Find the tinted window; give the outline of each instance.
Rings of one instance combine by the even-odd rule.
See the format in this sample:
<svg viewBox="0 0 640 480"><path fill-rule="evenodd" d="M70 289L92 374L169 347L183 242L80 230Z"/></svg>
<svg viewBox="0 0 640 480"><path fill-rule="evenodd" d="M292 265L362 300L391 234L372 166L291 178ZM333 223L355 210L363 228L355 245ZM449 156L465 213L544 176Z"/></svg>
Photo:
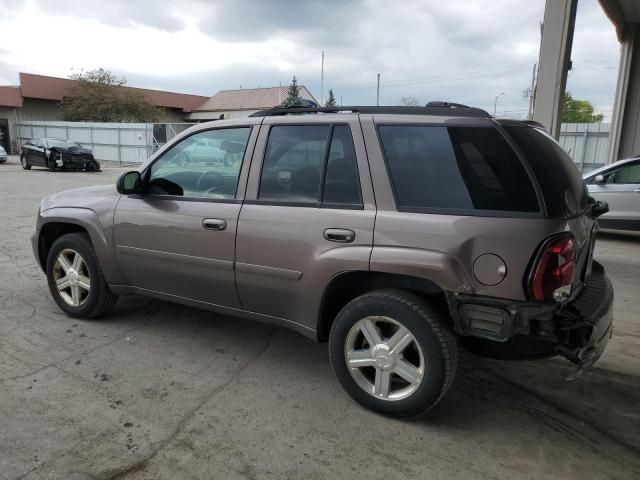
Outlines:
<svg viewBox="0 0 640 480"><path fill-rule="evenodd" d="M296 126L273 126L270 131L261 175L258 199L272 201L316 204L322 202L329 204L360 204L360 188L354 146L348 126L314 125L300 125ZM324 194L320 194L324 184Z"/></svg>
<svg viewBox="0 0 640 480"><path fill-rule="evenodd" d="M528 126L504 126L506 130L527 159L540 185L549 215L553 217L562 217L574 215L578 213L587 206L586 188L580 173L571 159L556 141L545 132Z"/></svg>
<svg viewBox="0 0 640 480"><path fill-rule="evenodd" d="M539 212L539 207L536 195L529 176L515 153L495 128L416 126L381 126L379 130L398 206L406 208L420 208L462 210L480 210L530 212Z"/></svg>
<svg viewBox="0 0 640 480"><path fill-rule="evenodd" d="M335 126L333 132L326 171L324 187L323 202L330 204L347 204L358 205L362 203L360 189L360 184L355 151L349 127L345 126Z"/></svg>
<svg viewBox="0 0 640 480"><path fill-rule="evenodd" d="M640 163L626 165L608 172L604 176L607 184L636 184L640 183Z"/></svg>
<svg viewBox="0 0 640 480"><path fill-rule="evenodd" d="M187 137L169 149L151 167L149 182L149 193L154 194L204 198L227 199L235 197L240 169L251 129L247 127L204 131Z"/></svg>

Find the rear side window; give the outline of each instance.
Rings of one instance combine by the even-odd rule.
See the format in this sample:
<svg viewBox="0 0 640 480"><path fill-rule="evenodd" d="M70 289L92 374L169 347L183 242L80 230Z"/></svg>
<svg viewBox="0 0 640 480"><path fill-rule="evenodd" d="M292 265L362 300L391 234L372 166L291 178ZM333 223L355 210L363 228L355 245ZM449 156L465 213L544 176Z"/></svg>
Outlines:
<svg viewBox="0 0 640 480"><path fill-rule="evenodd" d="M496 129L491 127L455 127L394 125L378 127L398 207L410 210L432 209L455 212L490 211L515 212L540 212L538 201L529 176L515 153Z"/></svg>
<svg viewBox="0 0 640 480"><path fill-rule="evenodd" d="M588 202L586 189L581 174L571 159L558 143L544 131L528 126L521 126L505 126L505 129L525 156L531 167L540 185L548 213L552 217L564 217L576 215L586 207Z"/></svg>
<svg viewBox="0 0 640 480"><path fill-rule="evenodd" d="M298 125L296 126L273 126L270 130L260 181L258 198L265 201L297 203L328 206L335 205L345 205L358 206L362 204L355 151L349 127L345 125Z"/></svg>

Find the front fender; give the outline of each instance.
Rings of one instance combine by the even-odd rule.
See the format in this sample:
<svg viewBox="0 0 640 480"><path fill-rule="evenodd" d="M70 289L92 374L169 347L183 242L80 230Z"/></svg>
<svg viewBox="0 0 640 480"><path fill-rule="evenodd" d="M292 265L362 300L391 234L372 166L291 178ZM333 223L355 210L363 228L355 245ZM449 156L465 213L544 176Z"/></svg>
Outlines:
<svg viewBox="0 0 640 480"><path fill-rule="evenodd" d="M107 283L114 284L122 283L124 280L117 266L115 259L113 246L111 242L112 234L112 226L104 228L97 214L92 210L86 208L76 207L55 207L40 212L38 219L34 244L39 245L43 227L48 224L53 223L70 224L78 226L86 230L90 238Z"/></svg>

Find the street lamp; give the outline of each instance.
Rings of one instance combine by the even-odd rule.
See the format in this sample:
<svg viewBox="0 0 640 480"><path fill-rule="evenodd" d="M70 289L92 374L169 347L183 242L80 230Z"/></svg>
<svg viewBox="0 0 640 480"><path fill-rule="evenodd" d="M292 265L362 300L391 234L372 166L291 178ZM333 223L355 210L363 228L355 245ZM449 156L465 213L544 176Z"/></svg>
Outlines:
<svg viewBox="0 0 640 480"><path fill-rule="evenodd" d="M502 92L496 96L494 100L494 108L493 115L495 118L497 111L497 102L499 98L505 94L506 93Z"/></svg>

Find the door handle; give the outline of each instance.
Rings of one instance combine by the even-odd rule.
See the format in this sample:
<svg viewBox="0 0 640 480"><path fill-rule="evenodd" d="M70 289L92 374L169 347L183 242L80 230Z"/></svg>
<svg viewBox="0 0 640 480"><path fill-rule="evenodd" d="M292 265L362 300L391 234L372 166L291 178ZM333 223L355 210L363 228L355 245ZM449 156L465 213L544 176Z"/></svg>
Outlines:
<svg viewBox="0 0 640 480"><path fill-rule="evenodd" d="M346 229L328 228L324 230L323 235L324 238L329 241L341 243L350 243L354 241L355 237L355 234L352 230Z"/></svg>
<svg viewBox="0 0 640 480"><path fill-rule="evenodd" d="M227 224L225 220L221 219L203 219L202 224L203 228L210 230L218 231L222 231L226 229Z"/></svg>

